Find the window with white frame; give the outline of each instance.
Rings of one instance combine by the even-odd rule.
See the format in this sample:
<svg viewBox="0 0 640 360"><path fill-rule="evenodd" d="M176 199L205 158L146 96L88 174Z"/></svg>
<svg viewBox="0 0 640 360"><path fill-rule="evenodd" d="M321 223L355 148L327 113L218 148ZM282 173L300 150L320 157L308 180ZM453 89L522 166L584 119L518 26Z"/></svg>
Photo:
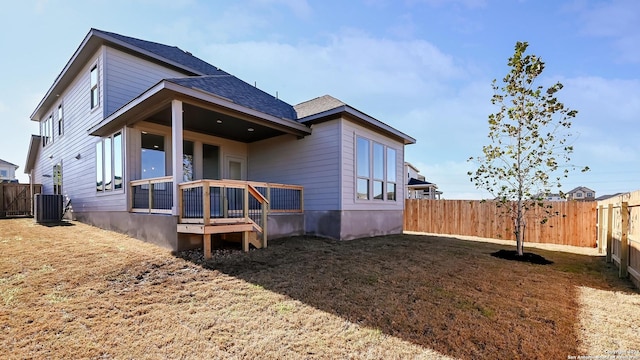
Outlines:
<svg viewBox="0 0 640 360"><path fill-rule="evenodd" d="M396 157L397 151L392 148L363 137L357 136L356 141L356 200L368 200L397 201L397 180L396 173L397 161Z"/></svg>
<svg viewBox="0 0 640 360"><path fill-rule="evenodd" d="M42 138L42 141L43 147L47 145L52 142L53 124L53 115L50 115L48 118L40 123L40 134Z"/></svg>
<svg viewBox="0 0 640 360"><path fill-rule="evenodd" d="M96 108L99 104L99 83L98 79L99 77L98 70L98 66L94 65L90 71L90 101L91 109Z"/></svg>
<svg viewBox="0 0 640 360"><path fill-rule="evenodd" d="M58 122L58 136L59 136L63 135L64 131L64 127L63 122L64 124L63 109L62 105L61 103L58 107L57 115L58 117L57 124Z"/></svg>
<svg viewBox="0 0 640 360"><path fill-rule="evenodd" d="M101 193L108 192L122 189L123 183L123 151L122 132L118 132L108 137L102 138L96 145L96 192Z"/></svg>
<svg viewBox="0 0 640 360"><path fill-rule="evenodd" d="M0 178L8 178L8 171L3 169L1 170L0 171Z"/></svg>

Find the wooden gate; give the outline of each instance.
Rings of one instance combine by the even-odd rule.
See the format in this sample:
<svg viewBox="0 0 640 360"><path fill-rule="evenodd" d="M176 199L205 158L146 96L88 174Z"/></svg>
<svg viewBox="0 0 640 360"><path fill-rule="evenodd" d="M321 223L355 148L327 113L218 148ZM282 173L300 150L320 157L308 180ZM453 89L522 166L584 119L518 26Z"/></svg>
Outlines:
<svg viewBox="0 0 640 360"><path fill-rule="evenodd" d="M31 184L4 183L0 183L0 218L19 216L32 216ZM34 193L40 193L42 189L42 184L35 184L33 187Z"/></svg>

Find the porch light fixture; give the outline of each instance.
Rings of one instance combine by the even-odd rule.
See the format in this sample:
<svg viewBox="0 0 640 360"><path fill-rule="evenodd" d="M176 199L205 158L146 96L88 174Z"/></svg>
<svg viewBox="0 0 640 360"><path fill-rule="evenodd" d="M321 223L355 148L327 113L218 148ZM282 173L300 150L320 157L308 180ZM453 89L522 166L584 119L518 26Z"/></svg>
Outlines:
<svg viewBox="0 0 640 360"><path fill-rule="evenodd" d="M223 121L219 119L216 121L218 124L221 124Z"/></svg>
<svg viewBox="0 0 640 360"><path fill-rule="evenodd" d="M81 154L79 152L75 157L76 160L79 160L81 158Z"/></svg>
<svg viewBox="0 0 640 360"><path fill-rule="evenodd" d="M249 132L253 132L254 130L254 128L249 128L247 129Z"/></svg>

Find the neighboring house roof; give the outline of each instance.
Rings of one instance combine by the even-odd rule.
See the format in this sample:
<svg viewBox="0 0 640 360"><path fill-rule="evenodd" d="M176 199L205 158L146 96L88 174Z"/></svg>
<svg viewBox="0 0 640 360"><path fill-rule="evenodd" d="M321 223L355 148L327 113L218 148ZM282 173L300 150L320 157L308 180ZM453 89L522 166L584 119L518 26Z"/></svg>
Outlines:
<svg viewBox="0 0 640 360"><path fill-rule="evenodd" d="M435 184L425 181L419 180L414 178L410 178L408 182L408 185L435 185Z"/></svg>
<svg viewBox="0 0 640 360"><path fill-rule="evenodd" d="M416 172L419 173L419 169L415 167L415 166L410 163L405 161L404 163L406 167L407 166L411 168Z"/></svg>
<svg viewBox="0 0 640 360"><path fill-rule="evenodd" d="M225 74L223 75L216 75L192 77L167 79L167 81L187 87L199 89L228 99L238 104L281 118L294 120L297 116L293 106L243 81L232 75Z"/></svg>
<svg viewBox="0 0 640 360"><path fill-rule="evenodd" d="M294 106L298 116L298 121L305 124L311 124L334 119L344 114L349 115L357 120L361 121L378 129L387 134L402 140L404 144L413 144L417 141L408 135L354 108L339 100L328 95L326 95L304 102Z"/></svg>
<svg viewBox="0 0 640 360"><path fill-rule="evenodd" d="M586 187L582 186L578 186L580 187L577 187L566 193L568 194L572 194L578 192L590 192L595 193L595 191Z"/></svg>
<svg viewBox="0 0 640 360"><path fill-rule="evenodd" d="M619 192L618 193L606 195L602 195L594 199L597 201L600 201L605 200L618 196L625 194L626 193Z"/></svg>
<svg viewBox="0 0 640 360"><path fill-rule="evenodd" d="M0 166L4 166L8 167L13 166L16 170L19 166L4 160L0 159Z"/></svg>

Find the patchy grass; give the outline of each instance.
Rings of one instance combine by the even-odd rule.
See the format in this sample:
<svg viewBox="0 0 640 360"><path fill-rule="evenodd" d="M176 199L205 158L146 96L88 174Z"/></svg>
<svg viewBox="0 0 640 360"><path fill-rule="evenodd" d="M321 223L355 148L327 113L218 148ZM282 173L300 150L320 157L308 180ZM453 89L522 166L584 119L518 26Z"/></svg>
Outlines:
<svg viewBox="0 0 640 360"><path fill-rule="evenodd" d="M637 349L640 295L626 282L616 278L617 272L600 257L537 250L532 251L555 263L542 266L499 259L489 255L505 246L429 236L390 236L344 242L302 237L272 241L268 248L244 253L238 250L217 251L211 261L204 261L201 251L189 251L173 256L167 251L121 235L76 223L63 227L43 227L28 219L0 220L0 347L7 358L361 358L365 359L444 358L478 358L565 359L571 355L600 355L608 352Z"/></svg>

